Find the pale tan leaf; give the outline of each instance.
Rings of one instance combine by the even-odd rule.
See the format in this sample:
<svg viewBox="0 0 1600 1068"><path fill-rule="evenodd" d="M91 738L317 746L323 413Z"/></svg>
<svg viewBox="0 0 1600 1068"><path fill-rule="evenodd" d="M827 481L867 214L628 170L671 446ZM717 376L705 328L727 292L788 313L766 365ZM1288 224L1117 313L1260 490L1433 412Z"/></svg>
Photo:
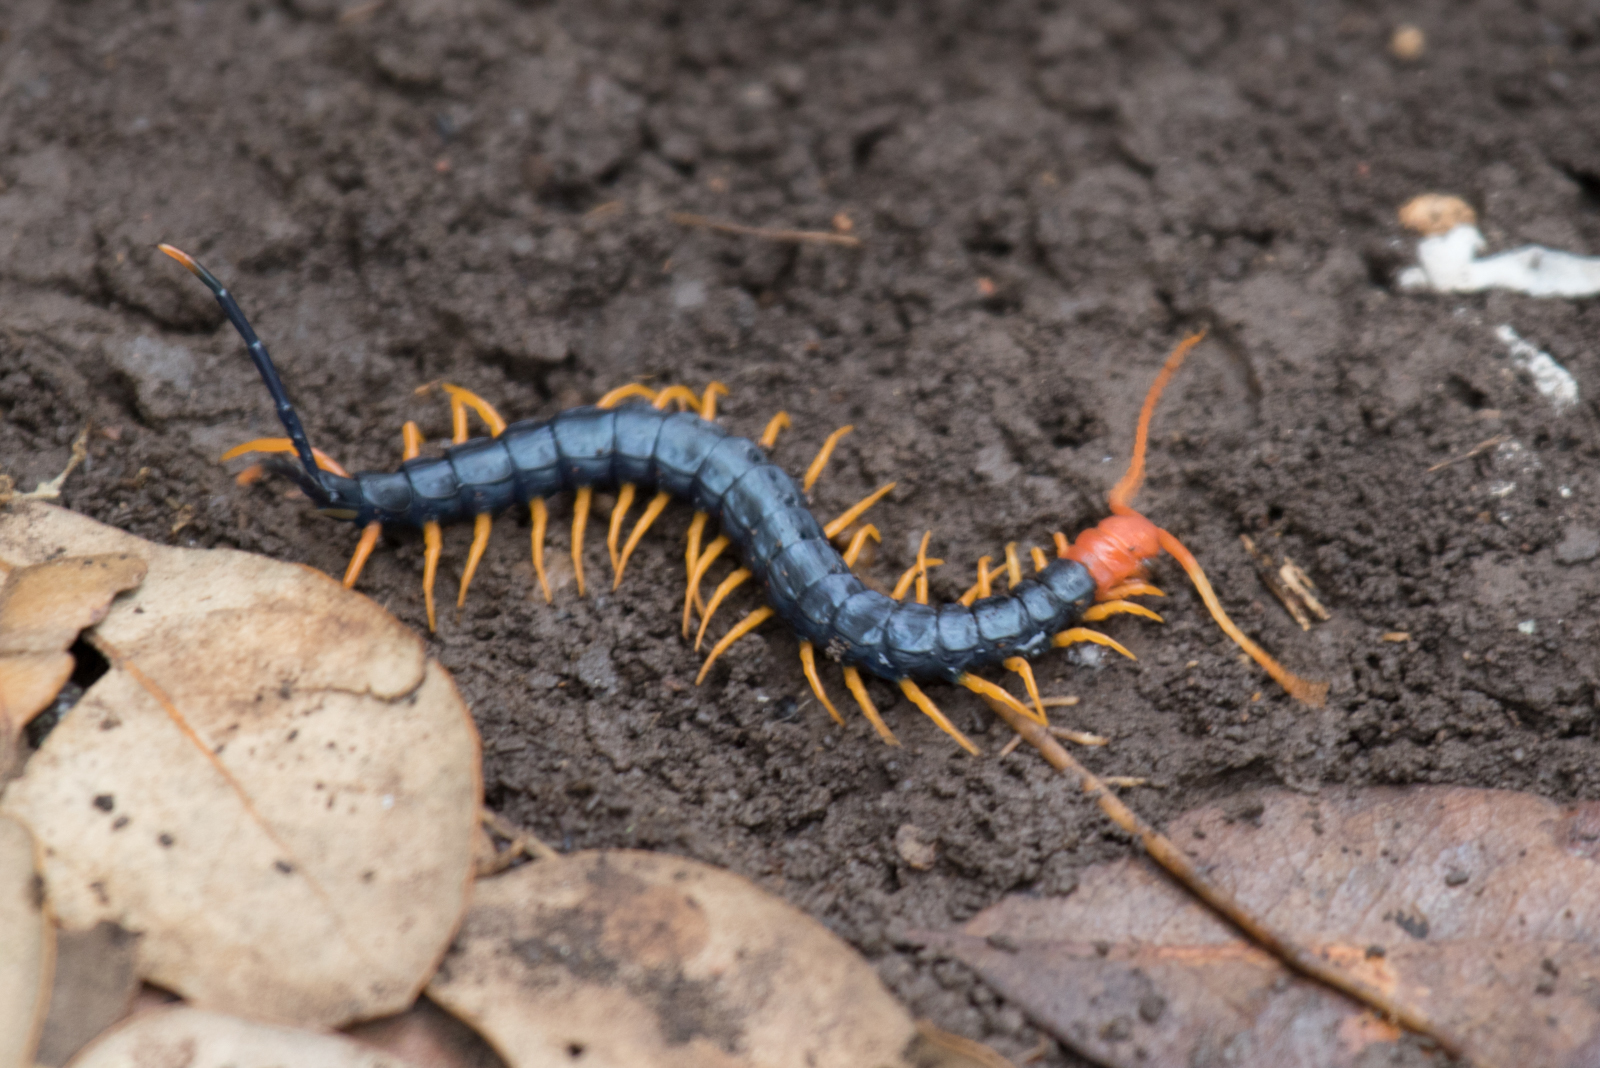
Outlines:
<svg viewBox="0 0 1600 1068"><path fill-rule="evenodd" d="M1379 986L1459 1047L1471 1064L1589 1068L1600 1058L1600 802L1563 806L1528 794L1424 786L1308 797L1273 791L1189 812L1169 830L1216 882L1269 925L1312 947L1326 960ZM1145 864L1119 861L1090 871L1069 899L1010 897L976 917L958 934L928 935L928 941L963 959L1061 1039L1103 1064L1122 1066L1186 1065L1221 1056L1240 1068L1325 1067L1368 1063L1366 1047L1399 1034L1338 994L1290 975Z"/></svg>
<svg viewBox="0 0 1600 1068"><path fill-rule="evenodd" d="M102 1031L128 1014L140 990L135 961L136 938L112 923L102 923L87 931L57 931L54 975L49 994L49 1009L35 1056L36 1063L44 1068L59 1068Z"/></svg>
<svg viewBox="0 0 1600 1068"><path fill-rule="evenodd" d="M101 1036L70 1063L72 1068L409 1068L398 1056L368 1048L344 1036L317 1033L257 1022L184 1006L141 1013Z"/></svg>
<svg viewBox="0 0 1600 1068"><path fill-rule="evenodd" d="M33 1055L45 1015L54 954L54 930L41 897L35 866L36 853L34 840L25 827L17 821L0 816L0 1068L25 1068L33 1063Z"/></svg>
<svg viewBox="0 0 1600 1068"><path fill-rule="evenodd" d="M103 555L63 557L12 569L0 580L0 745L9 742L33 717L50 705L74 669L74 658L67 652L81 631L103 619L115 594L139 584L145 573L145 562L130 553L116 553Z"/></svg>
<svg viewBox="0 0 1600 1068"><path fill-rule="evenodd" d="M546 859L479 882L462 931L428 990L430 996L477 1029L514 1068L580 1063L588 1068L896 1068L915 1036L913 1023L863 959L820 924L729 872L666 854L613 851Z"/></svg>
<svg viewBox="0 0 1600 1068"><path fill-rule="evenodd" d="M50 898L64 926L82 930L108 920L138 934L139 975L206 1007L330 1025L397 1011L411 1002L443 951L465 906L480 791L477 733L447 673L425 657L420 640L370 601L309 569L227 550L197 551L153 545L59 509L34 503L0 516L0 559L14 565L64 551L135 551L150 563L146 581L88 634L112 666L53 731L0 803L29 822L45 848L44 870Z"/></svg>

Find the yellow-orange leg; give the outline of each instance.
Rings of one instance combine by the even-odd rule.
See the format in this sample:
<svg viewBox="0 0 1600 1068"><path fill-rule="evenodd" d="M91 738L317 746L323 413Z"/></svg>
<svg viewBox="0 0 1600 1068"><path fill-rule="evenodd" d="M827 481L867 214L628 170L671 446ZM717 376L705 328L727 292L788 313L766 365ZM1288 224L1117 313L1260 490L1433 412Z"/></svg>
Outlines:
<svg viewBox="0 0 1600 1068"><path fill-rule="evenodd" d="M614 580L614 589L619 587L628 561L644 534L662 512L671 499L671 494L666 491L659 491L652 499L640 520L634 528L621 552Z"/></svg>
<svg viewBox="0 0 1600 1068"><path fill-rule="evenodd" d="M695 651L699 650L710 621L723 600L736 588L751 577L752 573L748 569L740 568L729 575L716 589L705 610L695 643Z"/></svg>
<svg viewBox="0 0 1600 1068"><path fill-rule="evenodd" d="M942 730L952 737L959 745L973 756L980 756L980 750L958 729L949 720L915 684L911 679L907 678L899 681L899 686L904 695L909 699Z"/></svg>
<svg viewBox="0 0 1600 1068"><path fill-rule="evenodd" d="M1048 559L1044 550L1036 545L1030 548L1031 557L1036 572L1043 571L1046 567L1048 563Z"/></svg>
<svg viewBox="0 0 1600 1068"><path fill-rule="evenodd" d="M780 431L791 426L790 416L785 411L779 411L767 424L759 440L761 446L769 450L775 446Z"/></svg>
<svg viewBox="0 0 1600 1068"><path fill-rule="evenodd" d="M700 410L699 398L687 387L680 384L662 389L653 402L653 406L659 409L664 409L674 402L679 403L679 410L692 410L699 414Z"/></svg>
<svg viewBox="0 0 1600 1068"><path fill-rule="evenodd" d="M1063 648L1075 643L1086 642L1100 645L1109 648L1133 660L1138 658L1119 643L1105 634L1080 627L1074 627L1052 636L1052 644L1058 648Z"/></svg>
<svg viewBox="0 0 1600 1068"><path fill-rule="evenodd" d="M802 489L808 493L822 473L828 461L841 438L853 430L853 425L846 425L833 432L826 440L816 456L808 467L803 478Z"/></svg>
<svg viewBox="0 0 1600 1068"><path fill-rule="evenodd" d="M803 672L815 695L836 722L841 726L845 723L823 688L816 669L814 647L810 641L800 643L799 653L802 664Z"/></svg>
<svg viewBox="0 0 1600 1068"><path fill-rule="evenodd" d="M544 564L544 550L548 518L548 509L544 498L536 498L530 502L530 509L532 525L531 544L533 568L547 604L554 603Z"/></svg>
<svg viewBox="0 0 1600 1068"><path fill-rule="evenodd" d="M1008 589L1013 588L1022 581L1022 574L1016 542L1006 544L1005 551L1006 568L1009 580Z"/></svg>
<svg viewBox="0 0 1600 1068"><path fill-rule="evenodd" d="M708 546L696 561L689 579L689 595L686 603L683 624L683 636L688 637L691 606L699 605L702 616L706 612L699 595L700 584L705 573L711 564L731 543L725 535L718 535Z"/></svg>
<svg viewBox="0 0 1600 1068"><path fill-rule="evenodd" d="M220 460L225 462L252 452L281 453L295 453L294 447L289 438L262 438L246 442L234 447L223 454ZM348 472L337 462L321 450L313 447L312 452L319 468L342 477L349 477Z"/></svg>
<svg viewBox="0 0 1600 1068"><path fill-rule="evenodd" d="M436 620L434 596L434 586L438 565L442 551L442 540L440 526L437 522L424 523L423 530L425 547L424 588L426 613L430 632L436 631Z"/></svg>
<svg viewBox="0 0 1600 1068"><path fill-rule="evenodd" d="M1011 657L1003 661L1003 666L1021 677L1025 688L1037 712L1037 720L1042 724L1048 726L1048 720L1036 681L1029 662L1024 657Z"/></svg>
<svg viewBox="0 0 1600 1068"><path fill-rule="evenodd" d="M1118 600L1124 598L1134 596L1146 596L1165 597L1165 592L1143 581L1136 580L1123 583L1108 590L1096 599L1104 601Z"/></svg>
<svg viewBox="0 0 1600 1068"><path fill-rule="evenodd" d="M832 539L854 522L874 504L894 489L897 483L892 482L885 485L864 498L824 527L824 533L827 538Z"/></svg>
<svg viewBox="0 0 1600 1068"><path fill-rule="evenodd" d="M631 508L636 492L636 485L629 483L621 486L611 514L607 538L607 547L614 574L614 590L620 581L620 557L619 544L622 526L628 512Z"/></svg>
<svg viewBox="0 0 1600 1068"><path fill-rule="evenodd" d="M458 599L457 608L463 608L474 575L488 544L492 525L492 517L485 512L474 517L474 535L461 583Z"/></svg>
<svg viewBox="0 0 1600 1068"><path fill-rule="evenodd" d="M691 612L696 600L697 589L695 581L695 568L699 558L702 535L709 517L709 513L695 512L688 531L688 541L685 558L686 566L686 585L685 604L683 616L683 637L688 638Z"/></svg>
<svg viewBox="0 0 1600 1068"><path fill-rule="evenodd" d="M928 604L928 588L926 574L929 567L941 565L943 561L939 559L929 559L926 554L932 531L926 532L919 546L916 562L898 580L891 595L894 600L901 600L915 582L918 604Z"/></svg>
<svg viewBox="0 0 1600 1068"><path fill-rule="evenodd" d="M1128 614L1150 619L1159 623L1165 623L1162 616L1144 606L1124 600L1103 600L1089 607L1081 616L1082 622L1097 622L1116 614Z"/></svg>
<svg viewBox="0 0 1600 1068"><path fill-rule="evenodd" d="M354 553L348 565L343 580L343 586L348 589L353 588L381 533L382 523L374 520L365 527Z"/></svg>
<svg viewBox="0 0 1600 1068"><path fill-rule="evenodd" d="M504 419L490 403L469 390L444 382L441 388L449 395L452 410L453 440L458 444L468 440L466 410L470 408L477 413L484 422L493 437L498 437L507 425Z"/></svg>
<svg viewBox="0 0 1600 1068"><path fill-rule="evenodd" d="M954 681L978 694L992 703L1003 704L1031 720L1039 721L1035 711L1023 704L1007 691L995 684L970 673L963 673Z"/></svg>
<svg viewBox="0 0 1600 1068"><path fill-rule="evenodd" d="M886 744L897 747L900 743L884 722L870 699L862 682L858 669L851 667L845 667L843 674L847 687L863 713Z"/></svg>
<svg viewBox="0 0 1600 1068"><path fill-rule="evenodd" d="M881 541L880 533L874 525L868 523L856 531L842 557L847 567L853 567L869 537L874 541Z"/></svg>
<svg viewBox="0 0 1600 1068"><path fill-rule="evenodd" d="M592 487L580 487L575 496L571 543L571 551L578 594L581 598L585 593L584 573L582 556L584 534L592 502L593 492Z"/></svg>
<svg viewBox="0 0 1600 1068"><path fill-rule="evenodd" d="M699 408L699 412L703 420L710 421L715 419L718 395L727 396L729 392L726 386L720 382L712 381L705 387Z"/></svg>
<svg viewBox="0 0 1600 1068"><path fill-rule="evenodd" d="M701 683L712 665L724 651L746 634L775 614L773 608L764 606L750 613L730 630L712 649L696 679L697 686Z"/></svg>
<svg viewBox="0 0 1600 1068"><path fill-rule="evenodd" d="M596 407L603 409L612 408L625 399L636 396L641 397L650 402L654 402L657 396L656 392L640 383L630 383L609 391L596 403Z"/></svg>
<svg viewBox="0 0 1600 1068"><path fill-rule="evenodd" d="M1002 566L991 569L989 565L991 558L987 555L979 558L977 566L977 582L958 599L958 603L969 607L978 599L989 597L992 593L992 581L1004 568Z"/></svg>

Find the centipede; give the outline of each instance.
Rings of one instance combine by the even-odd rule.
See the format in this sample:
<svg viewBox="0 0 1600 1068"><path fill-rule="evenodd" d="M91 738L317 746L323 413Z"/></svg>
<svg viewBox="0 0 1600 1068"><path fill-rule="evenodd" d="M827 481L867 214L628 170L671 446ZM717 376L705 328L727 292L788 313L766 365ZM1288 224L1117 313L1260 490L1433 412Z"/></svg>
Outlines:
<svg viewBox="0 0 1600 1068"><path fill-rule="evenodd" d="M606 541L616 589L642 536L674 499L690 505L682 631L687 639L698 611L697 653L719 606L747 581L761 586L766 603L746 614L713 644L695 679L702 684L716 661L739 640L775 616L797 636L802 671L817 700L840 726L846 723L822 682L817 655L840 666L845 687L878 736L890 746L900 743L867 692L862 673L887 681L970 755L981 751L934 703L921 684L950 683L1048 727L1047 708L1030 663L1048 651L1088 642L1134 658L1122 644L1088 625L1122 613L1162 623L1161 615L1130 598L1164 596L1149 580L1151 562L1164 551L1182 567L1220 629L1292 696L1312 706L1324 702L1328 685L1292 674L1230 620L1198 561L1179 540L1135 510L1131 503L1143 482L1150 425L1161 394L1204 333L1189 335L1172 351L1143 399L1128 469L1108 495L1109 516L1074 539L1053 533L1054 554L1032 546L1026 567L1015 542L1006 546L1003 563L980 557L975 583L954 603L929 604L929 535L923 536L915 561L886 594L853 571L867 541L882 536L862 516L896 487L891 481L824 524L811 513L807 497L850 425L831 433L799 482L768 457L790 417L777 413L756 441L733 434L714 420L724 385L712 381L700 394L681 384L656 390L636 381L608 392L592 405L567 409L546 420L505 421L490 403L463 387L447 384L454 440L441 456L421 456L422 435L414 421L403 425L403 459L397 471L350 473L310 442L271 358L232 294L197 260L169 244L157 246L203 282L246 345L287 436L246 441L222 457L265 454L264 467L292 481L322 515L363 528L342 584L353 587L386 525L421 529L424 543L423 591L429 629L436 628L435 582L442 553L441 526L470 520L475 527L456 602L461 608L490 538L493 518L515 508L529 509L533 574L547 602L553 601L544 555L552 496L573 493L571 551L576 593L585 595L584 542L595 493L615 493ZM704 597L709 570L731 547L741 563ZM983 674L998 669L1019 676L1026 702ZM622 527L639 494L655 491L625 540ZM468 437L469 410L487 425L489 436Z"/></svg>

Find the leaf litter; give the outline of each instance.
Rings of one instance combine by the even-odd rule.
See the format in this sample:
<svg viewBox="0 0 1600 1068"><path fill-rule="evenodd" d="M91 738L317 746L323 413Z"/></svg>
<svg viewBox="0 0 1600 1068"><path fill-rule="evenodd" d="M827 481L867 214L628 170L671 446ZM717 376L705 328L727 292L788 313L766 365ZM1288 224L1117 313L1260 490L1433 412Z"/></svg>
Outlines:
<svg viewBox="0 0 1600 1068"><path fill-rule="evenodd" d="M207 1008L328 1026L399 1011L411 1003L443 953L466 906L481 793L479 744L470 716L445 671L426 657L421 640L371 602L308 568L227 550L201 551L157 546L49 505L23 502L0 514L0 563L12 571L62 555L128 553L149 563L143 585L117 601L87 637L110 666L47 738L0 800L0 810L28 824L42 846L45 891L62 927L83 931L107 920L139 935L136 953L140 976Z"/></svg>
<svg viewBox="0 0 1600 1068"><path fill-rule="evenodd" d="M77 662L69 651L81 631L99 622L107 613L113 596L142 582L146 569L142 558L126 553L57 558L0 573L0 783L12 763L21 732L31 720L50 705L72 674Z"/></svg>
<svg viewBox="0 0 1600 1068"><path fill-rule="evenodd" d="M408 1062L340 1035L322 1034L181 1006L142 1012L102 1035L71 1062L71 1068L286 1068L408 1068Z"/></svg>
<svg viewBox="0 0 1600 1068"><path fill-rule="evenodd" d="M0 815L0 1068L25 1068L33 1063L33 1054L43 1025L54 958L54 929L37 886L35 842L25 826Z"/></svg>
<svg viewBox="0 0 1600 1068"><path fill-rule="evenodd" d="M680 857L639 851L593 851L540 861L480 881L459 937L428 989L428 996L477 1029L513 1068L577 1062L595 1068L648 1065L654 1068L779 1068L840 1065L894 1068L925 1064L977 1066L995 1063L926 1038L866 961L823 925L730 872Z"/></svg>
<svg viewBox="0 0 1600 1068"><path fill-rule="evenodd" d="M1273 790L1189 811L1169 831L1213 879L1274 928L1290 932L1335 968L1362 977L1445 1035L1470 1064L1588 1067L1600 1055L1600 801L1565 806L1527 794L1452 787L1421 787L1306 796ZM1294 975L1144 864L1124 860L1091 869L1067 898L1007 897L955 932L925 933L926 944L971 966L1063 1042L1101 1063L1117 1066L1189 1065L1219 1058L1238 1066L1334 1066L1362 1064L1370 1046L1399 1039L1398 1031L1356 1003Z"/></svg>

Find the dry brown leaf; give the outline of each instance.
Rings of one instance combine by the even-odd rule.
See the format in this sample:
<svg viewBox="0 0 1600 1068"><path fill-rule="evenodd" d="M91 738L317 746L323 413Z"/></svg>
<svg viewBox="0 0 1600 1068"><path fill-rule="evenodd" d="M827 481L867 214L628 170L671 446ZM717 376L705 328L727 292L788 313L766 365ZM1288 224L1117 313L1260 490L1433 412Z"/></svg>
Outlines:
<svg viewBox="0 0 1600 1068"><path fill-rule="evenodd" d="M33 837L21 823L0 816L0 1068L25 1068L33 1063L33 1056L45 1015L54 956L54 929L39 893L36 872L36 849Z"/></svg>
<svg viewBox="0 0 1600 1068"><path fill-rule="evenodd" d="M1428 787L1319 797L1269 792L1186 813L1169 831L1213 878L1271 925L1315 947L1325 960L1374 982L1433 1023L1479 1066L1593 1066L1600 1057L1600 802L1569 806L1513 792ZM1061 1040L1109 1065L1187 1065L1230 1049L1230 1065L1354 1065L1365 1045L1397 1037L1391 1029L1341 997L1291 975L1142 863L1120 862L1089 871L1070 899L1009 898L976 917L961 932L928 939L966 961Z"/></svg>
<svg viewBox="0 0 1600 1068"><path fill-rule="evenodd" d="M0 580L0 746L7 747L32 718L49 706L73 672L75 661L68 651L81 631L103 619L115 594L138 585L145 575L145 562L129 553L64 557L10 570Z"/></svg>
<svg viewBox="0 0 1600 1068"><path fill-rule="evenodd" d="M682 858L642 851L586 852L533 863L479 882L462 930L427 994L478 1030L513 1068L580 1063L588 1068L897 1068L915 1033L912 1021L866 962L822 925L731 873Z"/></svg>
<svg viewBox="0 0 1600 1068"><path fill-rule="evenodd" d="M101 1036L70 1063L72 1068L300 1068L409 1068L398 1056L368 1048L344 1036L317 1033L257 1022L183 1006L141 1013Z"/></svg>
<svg viewBox="0 0 1600 1068"><path fill-rule="evenodd" d="M34 1059L41 1068L59 1068L106 1028L129 1014L140 989L135 960L136 938L115 925L104 922L87 931L57 931L56 962L49 997L49 1009Z"/></svg>
<svg viewBox="0 0 1600 1068"><path fill-rule="evenodd" d="M505 1063L475 1031L424 996L403 1014L354 1025L344 1031L347 1035L366 1046L392 1054L419 1068L506 1068Z"/></svg>
<svg viewBox="0 0 1600 1068"><path fill-rule="evenodd" d="M117 603L88 637L112 665L46 740L0 803L29 824L44 846L47 892L64 926L82 930L108 919L137 934L140 975L205 1007L330 1026L397 1011L408 1005L433 969L465 907L481 788L477 734L447 672L425 657L421 641L370 601L310 569L227 550L199 551L157 546L48 505L26 504L0 516L0 562L17 567L63 552L135 552L150 563L145 584Z"/></svg>

